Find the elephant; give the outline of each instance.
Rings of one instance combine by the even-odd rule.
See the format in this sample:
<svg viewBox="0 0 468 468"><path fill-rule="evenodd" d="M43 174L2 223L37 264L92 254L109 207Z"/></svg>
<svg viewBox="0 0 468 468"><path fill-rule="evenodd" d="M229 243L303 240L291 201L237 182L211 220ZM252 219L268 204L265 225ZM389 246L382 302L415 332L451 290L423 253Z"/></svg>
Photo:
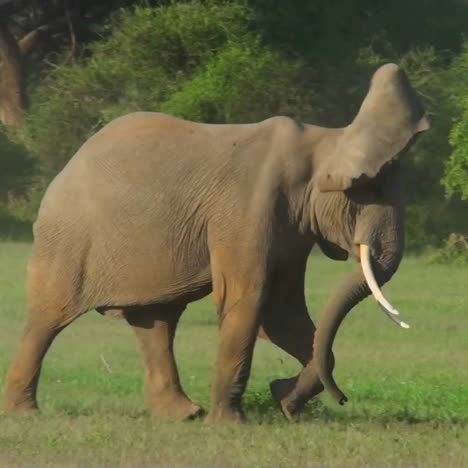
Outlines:
<svg viewBox="0 0 468 468"><path fill-rule="evenodd" d="M191 401L181 386L172 345L178 321L188 304L211 294L219 317L219 343L206 423L245 422L242 399L250 374L254 346L258 337L267 339L300 362L302 369L298 375L273 381L269 386L274 400L287 418L295 420L309 400L325 390L342 405L347 399L333 378L335 363L332 347L339 326L351 308L372 294L392 320L407 328L380 289L396 272L404 251L404 201L401 159L421 134L431 128L425 107L402 68L391 62L375 69L366 95L353 121L345 127L326 128L278 115L256 123L216 124L194 122L161 113L138 111L115 118L89 138L47 187L33 228L34 240L27 273L27 314L24 330L6 377L3 401L4 411L20 412L38 409L36 394L43 358L56 335L80 316L93 309L105 315L120 315L134 330L145 360L145 395L150 411L158 417L186 420L205 414L203 408ZM317 328L310 318L304 294L304 279L308 257L315 243L327 257L337 261L356 260L356 269L340 284L320 314Z"/></svg>

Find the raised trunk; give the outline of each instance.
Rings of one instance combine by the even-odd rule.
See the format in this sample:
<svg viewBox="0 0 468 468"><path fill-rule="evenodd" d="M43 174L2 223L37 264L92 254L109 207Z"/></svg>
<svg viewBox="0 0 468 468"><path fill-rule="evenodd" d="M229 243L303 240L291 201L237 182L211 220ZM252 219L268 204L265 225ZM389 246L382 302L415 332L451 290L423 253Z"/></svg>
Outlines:
<svg viewBox="0 0 468 468"><path fill-rule="evenodd" d="M0 18L0 116L0 120L6 127L19 127L23 120L24 105L25 97L24 92L22 62L20 50L16 41L7 26L4 20Z"/></svg>

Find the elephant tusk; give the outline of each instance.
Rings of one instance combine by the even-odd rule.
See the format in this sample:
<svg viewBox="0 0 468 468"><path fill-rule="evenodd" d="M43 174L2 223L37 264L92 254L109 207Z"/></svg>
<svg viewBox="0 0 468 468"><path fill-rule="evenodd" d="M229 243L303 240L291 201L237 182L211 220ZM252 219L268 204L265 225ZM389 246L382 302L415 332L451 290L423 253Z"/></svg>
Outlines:
<svg viewBox="0 0 468 468"><path fill-rule="evenodd" d="M374 276L371 265L371 259L369 246L364 244L360 244L360 256L363 272L368 285L374 297L382 309L389 318L403 328L410 328L409 324L399 319L399 313L387 300L380 289Z"/></svg>

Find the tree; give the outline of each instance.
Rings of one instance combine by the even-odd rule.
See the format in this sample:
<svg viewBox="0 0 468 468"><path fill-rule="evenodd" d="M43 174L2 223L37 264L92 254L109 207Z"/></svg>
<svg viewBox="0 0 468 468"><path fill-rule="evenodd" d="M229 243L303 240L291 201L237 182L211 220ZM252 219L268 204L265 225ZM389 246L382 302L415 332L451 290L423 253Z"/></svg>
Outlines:
<svg viewBox="0 0 468 468"><path fill-rule="evenodd" d="M25 99L21 51L19 46L9 29L4 18L0 17L0 69L1 73L0 88L0 120L2 124L8 127L18 127L22 123Z"/></svg>
<svg viewBox="0 0 468 468"><path fill-rule="evenodd" d="M64 55L64 61L74 62L78 57L81 44L96 38L93 28L119 7L133 3L129 1L115 1L103 0L99 1L81 0L32 0L26 1L0 0L0 121L4 126L16 128L21 126L26 108L27 66L33 52L38 55L30 68L37 72L41 67L42 60L52 52Z"/></svg>
<svg viewBox="0 0 468 468"><path fill-rule="evenodd" d="M26 125L21 133L22 139L31 153L39 160L43 173L48 177L54 176L88 137L111 119L126 113L139 110L162 111L195 120L217 123L251 121L269 117L277 112L293 115L312 113L313 92L300 85L304 80L303 71L298 61L288 60L266 46L250 29L250 10L235 3L218 5L196 2L188 4L181 3L157 8L139 7L132 12L126 11L114 22L109 37L90 46L89 59L73 65L65 64L54 68L43 83L32 93L32 104Z"/></svg>
<svg viewBox="0 0 468 468"><path fill-rule="evenodd" d="M468 200L468 74L468 42L464 42L462 51L456 58L447 72L445 80L447 87L446 93L453 107L456 111L452 117L454 122L449 135L449 140L451 152L445 168L445 174L443 179L443 183L448 196L453 198L459 196L464 200Z"/></svg>
<svg viewBox="0 0 468 468"><path fill-rule="evenodd" d="M432 123L431 130L404 159L408 205L408 236L410 248L440 243L451 232L467 231L466 204L458 196L466 197L468 130L468 54L462 46L462 36L468 32L468 3L460 0L395 0L391 2L380 0L319 0L312 2L305 0L144 0L142 7L135 1L42 0L26 1L0 0L0 9L9 46L10 67L0 69L1 78L17 84L6 87L10 97L0 95L0 108L19 122L17 130L8 134L37 161L34 187L44 187L89 136L114 117L136 110L162 111L194 120L213 122L238 122L257 121L275 114L288 115L303 121L328 126L346 126L356 113L368 86L368 79L377 66L388 61L399 62L423 97Z"/></svg>

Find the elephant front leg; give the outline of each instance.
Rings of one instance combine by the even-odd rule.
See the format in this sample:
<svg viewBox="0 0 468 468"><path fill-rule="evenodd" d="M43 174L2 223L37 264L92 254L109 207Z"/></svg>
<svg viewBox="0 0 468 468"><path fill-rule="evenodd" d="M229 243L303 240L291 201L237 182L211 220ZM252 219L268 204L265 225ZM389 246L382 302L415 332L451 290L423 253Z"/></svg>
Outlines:
<svg viewBox="0 0 468 468"><path fill-rule="evenodd" d="M207 423L230 422L241 422L245 419L241 405L242 396L245 390L250 373L253 351L259 324L260 309L258 297L259 293L246 291L241 297L235 296L227 297L222 302L220 333L216 370L212 388L210 411L206 419Z"/></svg>
<svg viewBox="0 0 468 468"><path fill-rule="evenodd" d="M272 306L265 314L259 336L270 341L298 360L304 367L300 374L295 377L275 380L269 384L273 399L277 402L286 418L292 420L302 412L307 402L315 396L321 393L324 389L313 364L313 347L315 331L315 327L309 315L304 302L300 301L296 306L292 305L282 308Z"/></svg>

